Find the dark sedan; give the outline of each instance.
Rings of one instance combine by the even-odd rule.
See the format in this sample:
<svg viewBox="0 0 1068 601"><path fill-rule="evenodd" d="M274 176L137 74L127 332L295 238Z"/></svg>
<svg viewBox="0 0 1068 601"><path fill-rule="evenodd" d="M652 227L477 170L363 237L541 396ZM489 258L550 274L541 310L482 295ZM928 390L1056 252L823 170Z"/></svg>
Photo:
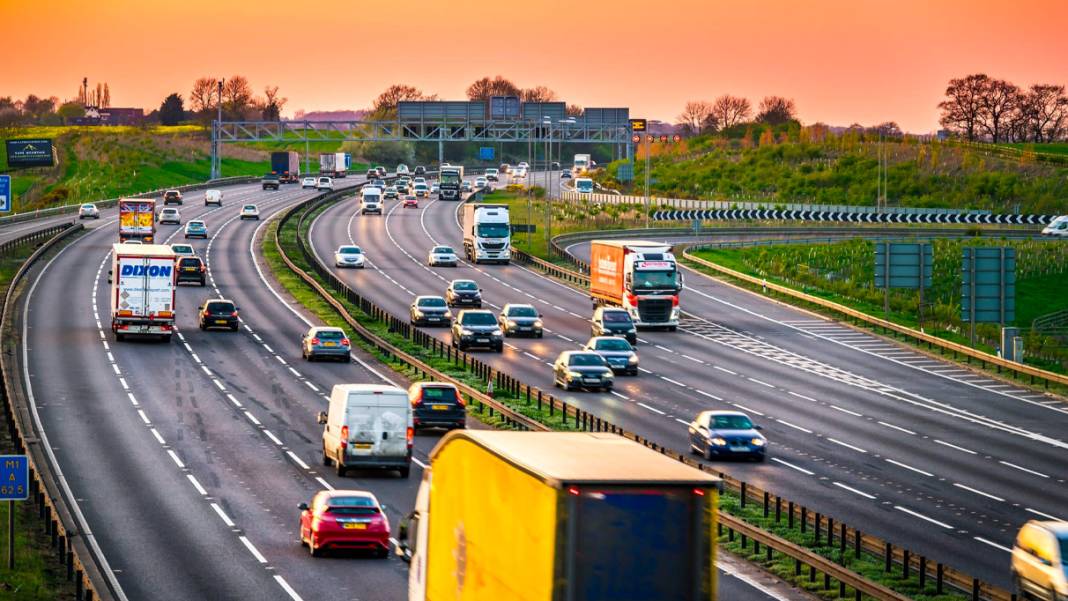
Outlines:
<svg viewBox="0 0 1068 601"><path fill-rule="evenodd" d="M434 325L447 326L451 325L452 319L452 315L444 298L437 296L418 296L412 303L410 307L410 321L413 325L420 326L429 326Z"/></svg>
<svg viewBox="0 0 1068 601"><path fill-rule="evenodd" d="M613 386L613 372L604 358L595 353L582 351L564 351L559 356L554 364L554 385L559 386L567 390L582 388L592 390L610 391Z"/></svg>
<svg viewBox="0 0 1068 601"><path fill-rule="evenodd" d="M530 304L515 304L509 303L504 306L498 318L498 322L505 336L526 336L542 338L543 334L543 325L540 313Z"/></svg>
<svg viewBox="0 0 1068 601"><path fill-rule="evenodd" d="M760 432L761 426L755 425L746 414L734 411L704 411L697 416L688 428L691 452L703 455L708 460L719 457L739 457L752 458L762 462L765 458L767 451L767 440Z"/></svg>

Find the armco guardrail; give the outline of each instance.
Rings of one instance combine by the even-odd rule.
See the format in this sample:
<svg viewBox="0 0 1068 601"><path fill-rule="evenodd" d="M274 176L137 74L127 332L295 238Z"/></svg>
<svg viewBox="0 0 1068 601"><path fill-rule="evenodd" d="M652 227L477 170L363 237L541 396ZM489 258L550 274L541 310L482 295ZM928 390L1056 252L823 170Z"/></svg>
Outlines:
<svg viewBox="0 0 1068 601"><path fill-rule="evenodd" d="M19 237L12 239L0 244L0 256L4 256L8 254L12 251L25 245L46 241L52 238L56 235L71 227L72 223L63 223L39 229Z"/></svg>
<svg viewBox="0 0 1068 601"><path fill-rule="evenodd" d="M114 575L106 566L106 561L95 553L91 533L85 524L79 522L77 509L73 499L68 498L69 490L63 487L56 476L57 468L50 463L50 454L42 446L39 432L25 397L22 381L11 364L18 361L20 346L25 343L14 329L11 318L18 285L28 271L45 253L62 240L85 228L81 223L66 224L46 242L37 248L22 265L10 281L0 309L0 336L3 340L3 347L0 353L0 372L4 381L0 393L9 426L9 433L17 453L26 453L29 457L30 469L30 502L34 504L57 559L66 567L66 579L74 582L76 599L89 601L96 599L108 600L125 598L115 584Z"/></svg>
<svg viewBox="0 0 1068 601"><path fill-rule="evenodd" d="M1015 601L1015 596L942 564L838 522L832 518L720 472L715 472L723 480L723 486L739 495L742 507L763 501L764 517L770 516L774 506L776 520L787 520L790 525L803 524L802 532L812 532L817 546L844 545L847 540L856 553L866 553L883 559L887 572L898 568L903 575L922 574L921 580L932 582L940 595L949 587L971 594L974 601ZM565 425L584 431L615 433L703 471L710 472L710 467L688 456L658 444L544 392L465 353L457 351L393 315L361 296L336 277L311 251L300 234L301 227L298 221L297 238L304 258L332 289L373 317L389 324L391 330L441 357L447 358L458 365L462 364L488 382L494 382L496 390L506 390L526 404L548 409L550 415L561 415ZM795 573L800 574L802 565L809 567L810 577L814 579L817 572L823 574L828 589L831 578L839 583L841 593L846 586L855 590L858 598L862 595L881 601L904 601L907 597L866 579L831 559L765 531L736 517L721 513L720 532L732 540L736 532L763 545L765 553L781 553L795 561ZM418 360L400 352L393 346L369 332L347 313L341 312L347 322L363 336L370 333L377 349L389 356L395 356L425 373L440 376L419 366ZM539 268L556 270L555 276L576 283L589 279L583 274L568 270L518 251L519 261ZM315 288L319 294L336 308L342 307L318 282L293 264L278 245L287 266ZM341 194L331 193L293 208L285 214L279 228L298 211L304 210L301 220L319 204L339 199ZM546 430L546 425L530 420L533 429ZM500 404L497 411L513 411ZM465 393L471 394L471 388L465 386Z"/></svg>

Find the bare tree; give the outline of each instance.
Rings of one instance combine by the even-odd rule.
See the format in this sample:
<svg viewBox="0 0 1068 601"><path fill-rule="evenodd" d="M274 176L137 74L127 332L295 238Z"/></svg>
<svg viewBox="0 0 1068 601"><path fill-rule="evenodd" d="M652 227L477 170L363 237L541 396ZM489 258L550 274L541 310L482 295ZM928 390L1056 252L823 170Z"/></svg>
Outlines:
<svg viewBox="0 0 1068 601"><path fill-rule="evenodd" d="M796 119L796 107L794 101L785 97L775 96L766 96L760 102L756 121L772 125L780 125Z"/></svg>
<svg viewBox="0 0 1068 601"><path fill-rule="evenodd" d="M989 84L990 78L984 74L973 74L962 78L950 80L945 93L947 99L939 103L938 107L943 111L939 121L945 128L962 133L968 141L975 141L981 124L983 99Z"/></svg>
<svg viewBox="0 0 1068 601"><path fill-rule="evenodd" d="M231 118L242 119L247 118L246 114L253 104L253 91L247 79L243 76L235 75L224 81L222 93L222 100L224 112Z"/></svg>
<svg viewBox="0 0 1068 601"><path fill-rule="evenodd" d="M566 115L572 117L578 117L583 115L584 111L583 107L579 105L573 104L567 104L565 111Z"/></svg>
<svg viewBox="0 0 1068 601"><path fill-rule="evenodd" d="M215 100L217 82L214 78L206 77L201 77L195 81L189 97L191 111L200 113L212 110L216 107Z"/></svg>
<svg viewBox="0 0 1068 601"><path fill-rule="evenodd" d="M522 101L527 102L551 102L557 100L557 96L554 91L543 85L521 90L520 96Z"/></svg>
<svg viewBox="0 0 1068 601"><path fill-rule="evenodd" d="M390 86L377 97L373 104L373 109L375 113L385 114L395 112L400 101L425 100L430 100L436 98L436 96L427 96L420 90L412 86L400 84L395 84Z"/></svg>
<svg viewBox="0 0 1068 601"><path fill-rule="evenodd" d="M104 82L103 89L101 94L100 105L103 108L107 108L111 106L111 99L109 87L107 83L108 82Z"/></svg>
<svg viewBox="0 0 1068 601"><path fill-rule="evenodd" d="M279 121L282 109L288 100L278 96L278 86L266 86L264 90L265 97L263 102L262 117L265 121Z"/></svg>
<svg viewBox="0 0 1068 601"><path fill-rule="evenodd" d="M1036 142L1052 142L1060 138L1068 124L1068 99L1065 95L1065 85L1037 84L1032 86L1022 100L1024 117L1032 140Z"/></svg>
<svg viewBox="0 0 1068 601"><path fill-rule="evenodd" d="M500 75L498 75L494 78L484 77L474 82L467 88L466 93L470 100L487 100L492 96L519 96L521 91L519 87Z"/></svg>
<svg viewBox="0 0 1068 601"><path fill-rule="evenodd" d="M866 129L865 132L875 136L881 136L887 138L899 138L903 137L903 133L898 124L893 121L888 121Z"/></svg>
<svg viewBox="0 0 1068 601"><path fill-rule="evenodd" d="M1020 100L1019 88L1013 84L1004 80L991 79L987 82L979 102L980 110L980 126L985 131L992 142L998 143L1004 138L1010 114L1014 111Z"/></svg>
<svg viewBox="0 0 1068 601"><path fill-rule="evenodd" d="M689 134L693 135L701 133L711 126L711 120L713 105L705 101L689 101L685 105L682 112L677 118L685 131Z"/></svg>
<svg viewBox="0 0 1068 601"><path fill-rule="evenodd" d="M750 118L752 109L751 105L748 99L725 94L717 98L712 105L711 116L717 129L721 131L743 122Z"/></svg>

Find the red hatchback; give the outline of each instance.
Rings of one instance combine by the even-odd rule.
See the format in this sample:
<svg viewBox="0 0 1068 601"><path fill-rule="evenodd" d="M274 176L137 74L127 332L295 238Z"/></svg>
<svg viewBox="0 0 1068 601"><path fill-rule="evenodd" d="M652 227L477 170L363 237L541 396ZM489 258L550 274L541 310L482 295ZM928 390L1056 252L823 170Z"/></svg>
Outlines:
<svg viewBox="0 0 1068 601"><path fill-rule="evenodd" d="M404 199L402 204L402 208L418 208L418 200L416 196L412 195L407 195Z"/></svg>
<svg viewBox="0 0 1068 601"><path fill-rule="evenodd" d="M367 550L373 551L378 558L388 557L389 548L390 524L375 496L369 492L356 490L323 490L316 494L310 505L300 503L300 541L302 545L307 545L312 556L319 556L323 551L348 549Z"/></svg>

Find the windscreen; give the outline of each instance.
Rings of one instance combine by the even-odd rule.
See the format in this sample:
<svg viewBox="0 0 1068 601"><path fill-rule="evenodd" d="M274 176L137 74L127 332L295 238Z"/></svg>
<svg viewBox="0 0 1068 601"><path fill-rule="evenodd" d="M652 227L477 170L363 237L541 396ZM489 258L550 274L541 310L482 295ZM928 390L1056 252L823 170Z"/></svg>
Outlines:
<svg viewBox="0 0 1068 601"><path fill-rule="evenodd" d="M451 387L433 386L423 387L422 394L423 400L429 402L455 402L456 398L456 391Z"/></svg>
<svg viewBox="0 0 1068 601"><path fill-rule="evenodd" d="M510 236L510 226L506 223L480 223L478 226L478 236L484 238L504 238Z"/></svg>
<svg viewBox="0 0 1068 601"><path fill-rule="evenodd" d="M343 338L343 332L336 330L322 330L317 333L317 337L321 339L334 340L338 340Z"/></svg>
<svg viewBox="0 0 1068 601"><path fill-rule="evenodd" d="M630 315L623 311L607 311L603 313L603 321L606 323L627 323L631 322Z"/></svg>
<svg viewBox="0 0 1068 601"><path fill-rule="evenodd" d="M373 202L378 203L380 198L378 194L372 193L365 193L362 197L365 202Z"/></svg>
<svg viewBox="0 0 1068 601"><path fill-rule="evenodd" d="M1063 565L1068 566L1068 536L1062 534L1059 540L1060 548L1060 553L1061 561Z"/></svg>
<svg viewBox="0 0 1068 601"><path fill-rule="evenodd" d="M473 325L477 326L494 325L496 324L496 319L492 314L486 313L466 313L462 321L463 325Z"/></svg>
<svg viewBox="0 0 1068 601"><path fill-rule="evenodd" d="M453 283L453 290L459 290L466 291L477 290L477 285L472 281L457 281Z"/></svg>
<svg viewBox="0 0 1068 601"><path fill-rule="evenodd" d="M632 350L631 345L625 340L621 338L610 338L597 341L595 347L597 350L608 351L628 351Z"/></svg>
<svg viewBox="0 0 1068 601"><path fill-rule="evenodd" d="M441 185L459 185L461 180L460 176L458 172L442 172L439 177Z"/></svg>
<svg viewBox="0 0 1068 601"><path fill-rule="evenodd" d="M677 272L673 270L635 270L633 283L634 289L675 289L677 281Z"/></svg>
<svg viewBox="0 0 1068 601"><path fill-rule="evenodd" d="M208 304L208 312L215 314L229 314L235 311L235 308L233 304L229 302L213 302Z"/></svg>
<svg viewBox="0 0 1068 601"><path fill-rule="evenodd" d="M569 366L604 366L604 359L598 355L592 354L577 354L571 356L569 362Z"/></svg>
<svg viewBox="0 0 1068 601"><path fill-rule="evenodd" d="M200 260L196 258L184 258L179 261L179 267L200 267Z"/></svg>
<svg viewBox="0 0 1068 601"><path fill-rule="evenodd" d="M363 253L359 247L351 246L341 247L341 254L358 254L356 255Z"/></svg>
<svg viewBox="0 0 1068 601"><path fill-rule="evenodd" d="M748 417L739 415L721 415L713 417L711 427L715 429L745 430L750 429L754 426Z"/></svg>
<svg viewBox="0 0 1068 601"><path fill-rule="evenodd" d="M586 193L593 191L593 181L576 181L576 187L579 192Z"/></svg>
<svg viewBox="0 0 1068 601"><path fill-rule="evenodd" d="M439 254L453 254L454 250L450 247L440 246L434 248L432 252Z"/></svg>
<svg viewBox="0 0 1068 601"><path fill-rule="evenodd" d="M379 513L378 509L370 498L357 496L358 497L333 497L328 502L328 507L327 511L334 514L359 515L373 515Z"/></svg>
<svg viewBox="0 0 1068 601"><path fill-rule="evenodd" d="M697 532L692 525L695 499L701 499L688 490L662 490L624 489L582 493L575 500L573 548L574 552L573 598L588 601L648 600L669 601L694 601L698 598L696 566L705 563Z"/></svg>
<svg viewBox="0 0 1068 601"><path fill-rule="evenodd" d="M438 298L425 298L418 301L418 306L423 307L445 307L446 303L444 299Z"/></svg>
<svg viewBox="0 0 1068 601"><path fill-rule="evenodd" d="M532 307L511 307L509 309L508 316L513 317L537 317L537 311Z"/></svg>

